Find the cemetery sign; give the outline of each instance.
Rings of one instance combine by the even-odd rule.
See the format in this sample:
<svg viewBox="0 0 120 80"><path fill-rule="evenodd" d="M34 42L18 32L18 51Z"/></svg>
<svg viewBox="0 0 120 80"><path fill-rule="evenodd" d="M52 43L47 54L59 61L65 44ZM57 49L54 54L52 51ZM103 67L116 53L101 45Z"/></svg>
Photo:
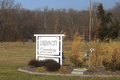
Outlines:
<svg viewBox="0 0 120 80"><path fill-rule="evenodd" d="M37 60L52 59L56 61L62 65L62 37L66 35L63 34L34 34L35 37L36 35L36 58Z"/></svg>

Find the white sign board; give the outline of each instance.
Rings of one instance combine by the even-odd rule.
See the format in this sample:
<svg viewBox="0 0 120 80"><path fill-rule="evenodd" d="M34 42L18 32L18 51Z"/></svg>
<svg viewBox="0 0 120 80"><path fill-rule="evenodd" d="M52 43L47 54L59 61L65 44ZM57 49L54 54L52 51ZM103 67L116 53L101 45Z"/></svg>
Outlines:
<svg viewBox="0 0 120 80"><path fill-rule="evenodd" d="M51 59L59 63L59 58L56 58L52 57L54 58L50 57L52 58L48 57L39 57L39 60Z"/></svg>
<svg viewBox="0 0 120 80"><path fill-rule="evenodd" d="M39 37L39 50L40 50L39 54L43 54L52 55L59 55L59 37Z"/></svg>
<svg viewBox="0 0 120 80"><path fill-rule="evenodd" d="M63 34L34 34L35 37L36 35L36 59L39 60L52 59L61 64L62 66L62 37L66 35Z"/></svg>

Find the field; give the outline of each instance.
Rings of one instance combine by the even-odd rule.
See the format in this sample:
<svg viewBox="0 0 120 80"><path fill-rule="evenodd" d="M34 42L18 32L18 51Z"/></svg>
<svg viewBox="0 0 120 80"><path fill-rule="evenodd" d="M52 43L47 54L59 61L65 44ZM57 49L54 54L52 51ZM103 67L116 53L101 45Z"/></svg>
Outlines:
<svg viewBox="0 0 120 80"><path fill-rule="evenodd" d="M117 79L116 80L120 79L120 78L103 78L95 77L97 78L81 77L68 77L62 76L64 77L58 76L48 76L40 75L36 75L20 72L18 70L19 68L27 66L29 60L34 59L35 59L35 43L27 43L27 41L24 45L22 42L12 42L14 43L8 42L3 42L5 43L0 43L0 80L113 80ZM71 53L71 49L72 43L70 42L64 42L63 45L63 51L65 58L63 61L63 65L69 65L72 63L70 63L68 58Z"/></svg>

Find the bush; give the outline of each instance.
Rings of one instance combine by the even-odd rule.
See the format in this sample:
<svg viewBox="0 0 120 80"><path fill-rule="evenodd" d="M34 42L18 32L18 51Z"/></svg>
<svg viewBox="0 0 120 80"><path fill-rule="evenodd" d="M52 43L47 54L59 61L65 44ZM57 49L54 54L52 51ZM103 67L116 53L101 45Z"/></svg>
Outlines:
<svg viewBox="0 0 120 80"><path fill-rule="evenodd" d="M47 59L43 61L44 62L43 65L45 68L47 64L50 63L54 62L57 63L57 62L51 59Z"/></svg>
<svg viewBox="0 0 120 80"><path fill-rule="evenodd" d="M40 61L33 59L29 61L28 65L34 67L40 67Z"/></svg>
<svg viewBox="0 0 120 80"><path fill-rule="evenodd" d="M52 71L50 72L54 71L58 71L60 68L61 67L59 63L55 62L50 62L46 64L46 70L48 71Z"/></svg>
<svg viewBox="0 0 120 80"><path fill-rule="evenodd" d="M96 45L94 54L91 59L92 66L97 67L104 67L108 70L115 71L116 70L120 70L120 57L119 59L120 55L120 51L119 44L115 44L111 43L113 44L109 43L110 44L106 43L102 44L103 43L100 43Z"/></svg>
<svg viewBox="0 0 120 80"><path fill-rule="evenodd" d="M45 59L47 60L40 61L33 59L29 61L28 65L34 67L41 67L39 69L40 71L42 67L43 70L43 67L47 69L45 70L52 71L58 71L58 68L59 70L61 66L60 65L60 64L55 61L50 59Z"/></svg>
<svg viewBox="0 0 120 80"><path fill-rule="evenodd" d="M104 62L103 60L103 64L107 70L114 71L116 70L116 64L113 64L113 62Z"/></svg>
<svg viewBox="0 0 120 80"><path fill-rule="evenodd" d="M83 56L85 55L81 52L83 45L84 41L83 43L83 38L81 37L79 33L76 32L74 35L73 39L72 48L72 54L71 54L69 59L71 63L72 63L76 66L79 67L83 67L83 65L88 59Z"/></svg>
<svg viewBox="0 0 120 80"><path fill-rule="evenodd" d="M34 67L42 67L44 65L44 61L40 61L35 59L33 59L29 61L28 65Z"/></svg>
<svg viewBox="0 0 120 80"><path fill-rule="evenodd" d="M116 69L119 70L120 70L120 64L119 62L116 66Z"/></svg>
<svg viewBox="0 0 120 80"><path fill-rule="evenodd" d="M107 70L116 71L116 70L120 70L120 63L117 63L116 59L114 60L110 61L112 62L107 62L103 60L103 64Z"/></svg>
<svg viewBox="0 0 120 80"><path fill-rule="evenodd" d="M83 68L81 67L85 67L83 66L84 64L88 59L86 58L81 58L76 54L74 54L70 56L70 62L74 64L75 66Z"/></svg>

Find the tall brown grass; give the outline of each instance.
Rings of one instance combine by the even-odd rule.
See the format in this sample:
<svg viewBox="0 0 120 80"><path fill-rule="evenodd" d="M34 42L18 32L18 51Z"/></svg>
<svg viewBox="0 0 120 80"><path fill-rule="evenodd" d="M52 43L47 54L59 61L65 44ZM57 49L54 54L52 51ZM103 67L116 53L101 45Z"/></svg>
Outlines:
<svg viewBox="0 0 120 80"><path fill-rule="evenodd" d="M91 66L94 67L103 67L109 70L120 70L120 45L119 47L120 43L103 43L91 42L91 47L95 48L94 49L94 52L90 53L91 55L90 60L91 58ZM69 59L70 61L70 62L79 67L83 67L84 63L87 63L85 62L89 59L88 58L84 56L85 52L89 52L89 44L88 42L84 42L83 39L82 35L81 37L80 34L76 32L74 35L73 39L72 48L72 54L71 54ZM88 66L88 63L85 65Z"/></svg>
<svg viewBox="0 0 120 80"><path fill-rule="evenodd" d="M80 35L78 32L76 32L73 37L72 50L72 54L71 54L69 59L71 63L72 63L76 66L79 67L83 67L83 65L87 59L88 58L85 58L83 53L82 52L83 49L82 48L84 41L83 42L83 37L81 36Z"/></svg>
<svg viewBox="0 0 120 80"><path fill-rule="evenodd" d="M93 56L92 57L92 61L91 59L92 66L99 67L105 67L105 68L110 70L114 70L118 69L120 65L119 66L120 62L120 45L119 47L120 43L101 43L97 44L97 42L94 46L95 50Z"/></svg>

